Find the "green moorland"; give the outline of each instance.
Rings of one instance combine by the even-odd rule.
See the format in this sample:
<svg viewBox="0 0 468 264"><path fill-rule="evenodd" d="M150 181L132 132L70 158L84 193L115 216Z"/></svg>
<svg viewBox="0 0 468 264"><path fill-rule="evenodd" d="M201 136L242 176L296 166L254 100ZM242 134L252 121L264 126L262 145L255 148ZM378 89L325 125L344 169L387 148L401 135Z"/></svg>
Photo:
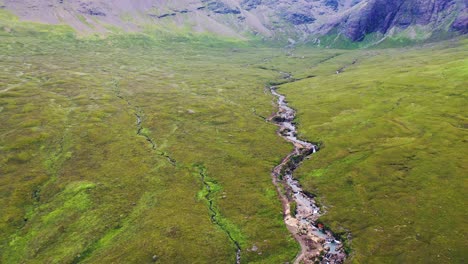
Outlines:
<svg viewBox="0 0 468 264"><path fill-rule="evenodd" d="M118 35L102 39L96 38L76 39L68 28L19 23L8 20L0 26L0 88L0 172L1 218L0 225L1 263L145 263L153 261L153 257L162 263L232 263L235 259L235 241L241 246L243 262L276 263L293 259L299 247L283 225L281 208L269 172L291 148L274 133L276 128L259 117L269 115L274 109L271 96L264 93L264 84L278 75L274 72L249 68L246 63L255 57L268 57L277 50L247 48L246 44L204 36ZM259 250L248 251L255 245Z"/></svg>
<svg viewBox="0 0 468 264"><path fill-rule="evenodd" d="M299 81L283 85L280 89L298 111L300 132L305 139L323 142L322 151L304 163L298 174L306 189L318 195L329 211L322 220L334 230L349 236L350 263L461 263L466 257L466 213L464 209L466 186L466 130L467 40L461 40L413 49L352 51L306 48L286 52L282 49L210 36L149 31L144 34L115 34L105 38L95 37L77 38L69 27L23 23L2 11L0 18L0 263L234 263L236 243L241 247L243 263L283 263L293 259L299 248L284 226L280 206L269 172L293 148L275 134L276 127L263 119L275 111L272 96L265 91L265 84L282 82L280 72L291 72Z"/></svg>
<svg viewBox="0 0 468 264"><path fill-rule="evenodd" d="M322 149L299 169L296 175L308 191L317 195L320 203L327 207L328 212L322 219L329 227L345 236L350 233L348 243L354 263L464 263L468 255L466 195L468 163L468 42L466 38L417 48L403 49L376 49L342 54L318 65L310 64L307 52L299 51L295 56L283 61L284 67L298 73L298 77L315 76L301 81L283 85L279 91L286 94L291 105L298 109L299 130L303 138L322 143ZM304 59L307 70L297 68L292 60Z"/></svg>

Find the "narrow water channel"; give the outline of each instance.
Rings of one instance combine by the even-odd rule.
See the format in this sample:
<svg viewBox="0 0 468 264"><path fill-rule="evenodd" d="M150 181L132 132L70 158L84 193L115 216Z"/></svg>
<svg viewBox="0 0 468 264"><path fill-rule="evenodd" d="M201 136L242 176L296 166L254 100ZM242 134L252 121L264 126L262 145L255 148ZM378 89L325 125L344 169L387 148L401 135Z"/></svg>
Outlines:
<svg viewBox="0 0 468 264"><path fill-rule="evenodd" d="M294 145L294 150L284 158L280 164L274 168L272 173L273 181L278 191L283 206L284 216L284 220L288 229L299 243L301 247L301 251L296 258L294 263L320 263L339 264L344 262L346 256L341 242L336 239L330 231L323 229L323 225L318 225L317 220L322 214L321 210L317 205L313 197L304 192L299 182L293 176L294 171L298 168L304 159L319 150L317 146L309 142L304 141L297 138L297 128L294 122L296 114L295 110L288 106L285 96L278 93L275 86L270 87L271 93L278 98L279 111L268 120L279 127L278 134L287 141Z"/></svg>

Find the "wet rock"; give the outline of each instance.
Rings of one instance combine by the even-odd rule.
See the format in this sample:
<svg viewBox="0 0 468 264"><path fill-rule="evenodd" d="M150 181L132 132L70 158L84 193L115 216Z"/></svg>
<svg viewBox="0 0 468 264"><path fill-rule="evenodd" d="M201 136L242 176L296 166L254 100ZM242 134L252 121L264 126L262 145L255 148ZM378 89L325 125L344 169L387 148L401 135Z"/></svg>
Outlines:
<svg viewBox="0 0 468 264"><path fill-rule="evenodd" d="M283 122L285 121L285 118L278 116L274 116L272 120L272 121L276 123Z"/></svg>

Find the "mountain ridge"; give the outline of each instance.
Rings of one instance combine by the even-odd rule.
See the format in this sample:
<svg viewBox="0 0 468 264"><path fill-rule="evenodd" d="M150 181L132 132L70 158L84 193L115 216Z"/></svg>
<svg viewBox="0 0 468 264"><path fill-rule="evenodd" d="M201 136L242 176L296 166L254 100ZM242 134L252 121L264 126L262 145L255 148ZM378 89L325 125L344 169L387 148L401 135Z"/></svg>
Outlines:
<svg viewBox="0 0 468 264"><path fill-rule="evenodd" d="M86 0L59 0L51 2L42 0L28 0L22 1L4 0L0 6L25 20L51 24L68 24L82 34L105 34L117 29L129 32L137 32L153 26L165 28L181 28L196 32L209 32L217 35L241 38L247 38L254 35L267 39L289 39L306 42L314 41L320 44L320 38L333 33L353 42L363 41L369 34L377 35L378 39L395 36L400 36L410 39L428 39L436 32L455 34L464 34L468 32L468 9L464 1L454 0L421 0L409 1L399 0L395 1L375 0L299 0L295 1L285 0L183 0L179 1L157 0L118 0L111 3L101 0L94 1Z"/></svg>

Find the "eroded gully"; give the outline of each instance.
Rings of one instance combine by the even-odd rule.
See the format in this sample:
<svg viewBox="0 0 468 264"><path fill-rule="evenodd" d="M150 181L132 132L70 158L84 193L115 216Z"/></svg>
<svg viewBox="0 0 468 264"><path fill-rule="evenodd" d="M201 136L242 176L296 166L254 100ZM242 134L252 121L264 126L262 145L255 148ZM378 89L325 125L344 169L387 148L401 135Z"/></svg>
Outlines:
<svg viewBox="0 0 468 264"><path fill-rule="evenodd" d="M295 110L288 106L285 96L278 93L275 86L270 87L271 93L278 98L278 104L279 108L278 112L268 119L279 127L277 134L294 145L294 150L284 158L280 164L273 169L272 176L273 183L276 187L283 205L284 219L286 225L288 229L301 246L301 251L293 262L296 263L323 263L336 264L343 263L346 256L341 242L336 239L330 231L324 229L317 221L323 213L316 203L313 197L304 192L298 181L294 179L293 174L304 159L318 150L317 146L309 142L304 141L297 138L297 128L293 121L294 121L296 114Z"/></svg>
<svg viewBox="0 0 468 264"><path fill-rule="evenodd" d="M208 208L210 212L210 217L212 222L220 228L225 233L226 233L229 239L234 245L236 249L236 264L241 264L241 249L240 244L233 236L230 230L220 222L220 211L216 208L215 203L213 197L212 183L207 179L206 168L202 165L197 165L202 182L206 192L204 196L205 199L208 203Z"/></svg>
<svg viewBox="0 0 468 264"><path fill-rule="evenodd" d="M241 264L241 249L240 244L233 236L230 230L221 224L220 220L221 216L215 204L213 197L213 191L209 181L207 179L206 168L200 164L195 166L198 170L199 175L206 193L207 194L203 196L207 203L210 214L210 218L213 224L217 226L227 235L229 239L234 245L236 250L235 253L236 260L235 261L236 264ZM166 158L172 166L177 166L181 168L187 167L182 164L183 163L178 162L168 154L162 151L158 151L156 142L148 135L142 131L144 130L143 123L143 114L142 110L138 107L133 107L132 103L126 98L121 94L118 80L114 79L112 85L112 89L117 97L122 100L126 102L127 105L133 108L134 113L136 120L136 134L145 138L147 142L151 145L152 150L157 152L157 154L161 156Z"/></svg>
<svg viewBox="0 0 468 264"><path fill-rule="evenodd" d="M151 145L151 149L156 152L160 156L166 158L169 163L174 166L177 166L177 161L168 154L166 152L158 150L156 142L148 135L145 133L143 133L143 114L142 110L138 107L133 107L132 103L126 98L121 94L119 82L116 78L112 82L112 89L114 93L117 97L125 102L129 107L133 108L135 119L136 117L136 123L137 135L144 137L149 144Z"/></svg>

